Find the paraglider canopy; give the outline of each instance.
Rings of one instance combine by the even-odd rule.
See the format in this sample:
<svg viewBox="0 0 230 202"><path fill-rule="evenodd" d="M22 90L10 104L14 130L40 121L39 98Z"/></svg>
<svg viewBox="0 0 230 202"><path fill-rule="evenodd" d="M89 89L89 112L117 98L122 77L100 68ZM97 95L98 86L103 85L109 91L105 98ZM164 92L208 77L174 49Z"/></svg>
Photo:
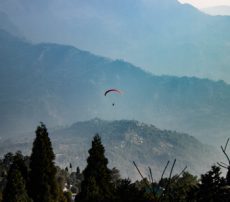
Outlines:
<svg viewBox="0 0 230 202"><path fill-rule="evenodd" d="M115 93L122 94L122 91L121 91L117 89L113 88L114 89L109 89L104 92L104 96L106 96L108 94L113 93L111 92ZM114 107L115 106L115 102L112 102L112 106Z"/></svg>
<svg viewBox="0 0 230 202"><path fill-rule="evenodd" d="M104 95L105 97L108 93L113 92L120 93L121 95L121 91L117 89L109 89L105 91Z"/></svg>

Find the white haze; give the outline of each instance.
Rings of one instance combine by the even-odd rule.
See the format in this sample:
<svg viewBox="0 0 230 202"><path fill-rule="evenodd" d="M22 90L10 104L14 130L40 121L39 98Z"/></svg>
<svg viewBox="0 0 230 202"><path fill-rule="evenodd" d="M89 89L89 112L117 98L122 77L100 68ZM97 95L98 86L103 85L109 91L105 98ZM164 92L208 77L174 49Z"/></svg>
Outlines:
<svg viewBox="0 0 230 202"><path fill-rule="evenodd" d="M192 5L196 7L201 9L204 8L210 7L221 6L225 5L226 6L230 6L230 1L228 0L179 0L179 2L183 3L187 3Z"/></svg>

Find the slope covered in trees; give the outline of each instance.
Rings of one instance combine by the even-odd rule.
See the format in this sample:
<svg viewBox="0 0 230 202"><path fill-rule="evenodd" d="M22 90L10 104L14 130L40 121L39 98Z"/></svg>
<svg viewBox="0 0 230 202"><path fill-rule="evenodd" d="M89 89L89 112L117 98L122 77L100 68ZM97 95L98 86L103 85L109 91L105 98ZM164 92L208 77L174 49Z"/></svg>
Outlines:
<svg viewBox="0 0 230 202"><path fill-rule="evenodd" d="M155 180L155 175L149 166L149 177L142 173L136 163L134 164L142 179L138 181L133 182L129 179L123 179L116 168L111 169L108 167L109 161L106 156L104 147L101 138L98 134L93 137L91 148L87 151L89 152L86 166L81 174L79 167L73 172L71 163L65 169L61 169L55 166L54 161L54 155L51 142L48 135L48 131L43 123L36 129L36 137L34 141L31 156L25 157L19 152L15 154L10 153L6 154L0 162L0 171L1 175L0 182L0 201L5 202L29 202L33 201L54 202L72 202L70 201L82 202L149 202L154 201L159 202L184 202L189 201L193 202L202 201L211 201L215 202L220 201L226 202L230 200L229 184L227 177L221 176L221 168L215 165L198 179L198 177L192 175L184 169L178 174L173 174L175 163L171 167L169 176L163 172L160 180ZM169 169L167 164L165 170ZM227 142L224 149L227 149Z"/></svg>
<svg viewBox="0 0 230 202"><path fill-rule="evenodd" d="M6 32L0 30L0 111L0 115L2 132L1 136L14 135L25 133L25 129L32 130L41 119L50 126L64 125L73 123L77 121L87 120L97 117L107 120L131 119L153 124L159 127L188 133L207 143L221 144L228 136L230 117L230 86L222 81L215 81L190 77L158 76L148 73L129 63L119 60L113 60L94 55L88 52L82 51L74 47L54 44L33 44L13 36ZM125 92L120 96L104 96L104 91L109 88L117 88ZM111 103L115 103L114 108Z"/></svg>
<svg viewBox="0 0 230 202"><path fill-rule="evenodd" d="M140 166L144 172L149 165L153 167L155 176L160 177L161 173L165 164L169 159L172 164L173 158L177 158L177 164L174 170L181 170L186 164L190 173L197 174L202 173L210 167L212 163L222 158L221 150L214 147L203 144L195 138L187 134L181 133L174 131L157 129L154 125L146 124L141 122L128 120L112 121L106 121L96 118L88 121L78 122L70 126L52 130L51 136L56 157L57 164L63 167L67 166L71 161L73 166L78 166L82 169L86 164L85 159L87 159L89 144L95 133L99 133L101 136L105 145L106 154L110 160L110 167L116 167L120 170L123 177L128 177L134 180L138 178L139 176L132 164L132 161L140 162ZM25 153L29 155L32 142L31 138L28 134L26 137L22 136L15 142L8 140L0 140L1 152L2 156L5 152L21 150ZM75 158L79 159L77 165L76 163Z"/></svg>

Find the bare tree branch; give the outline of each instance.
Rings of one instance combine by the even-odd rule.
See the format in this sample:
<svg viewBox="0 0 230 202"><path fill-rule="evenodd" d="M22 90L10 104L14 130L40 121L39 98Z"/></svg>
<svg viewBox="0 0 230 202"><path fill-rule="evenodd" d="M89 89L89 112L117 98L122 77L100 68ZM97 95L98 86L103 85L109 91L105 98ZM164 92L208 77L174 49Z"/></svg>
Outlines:
<svg viewBox="0 0 230 202"><path fill-rule="evenodd" d="M172 172L174 168L176 161L176 159L174 159L174 161L170 171L169 180L171 180Z"/></svg>
<svg viewBox="0 0 230 202"><path fill-rule="evenodd" d="M168 190L168 188L171 182L172 173L176 162L176 160L175 158L171 168L169 176L168 182L166 186L165 190Z"/></svg>
<svg viewBox="0 0 230 202"><path fill-rule="evenodd" d="M218 162L217 163L218 165L223 168L227 169L229 168L225 166Z"/></svg>
<svg viewBox="0 0 230 202"><path fill-rule="evenodd" d="M139 173L143 180L144 180L144 178L142 174L136 164L134 160L133 163Z"/></svg>
<svg viewBox="0 0 230 202"><path fill-rule="evenodd" d="M230 165L225 164L227 163L221 162L220 161L221 164L227 166L228 167Z"/></svg>
<svg viewBox="0 0 230 202"><path fill-rule="evenodd" d="M178 178L184 173L187 168L187 166L185 166L185 168L179 173Z"/></svg>
<svg viewBox="0 0 230 202"><path fill-rule="evenodd" d="M226 151L227 146L229 141L229 138L228 138L225 145L224 151Z"/></svg>
<svg viewBox="0 0 230 202"><path fill-rule="evenodd" d="M149 170L151 179L152 184L153 184L153 180L152 171L150 167L149 166Z"/></svg>
<svg viewBox="0 0 230 202"><path fill-rule="evenodd" d="M221 145L221 149L224 154L226 157L228 161L229 165L230 165L230 160L226 152L222 146Z"/></svg>
<svg viewBox="0 0 230 202"><path fill-rule="evenodd" d="M168 161L163 171L161 176L160 181L162 180L165 172L168 166L170 161L168 159Z"/></svg>
<svg viewBox="0 0 230 202"><path fill-rule="evenodd" d="M145 179L144 181L144 178L138 167L135 162L134 160L133 163L139 173L143 180L146 185L151 189L151 187L146 181ZM151 198L155 199L155 196L151 196Z"/></svg>

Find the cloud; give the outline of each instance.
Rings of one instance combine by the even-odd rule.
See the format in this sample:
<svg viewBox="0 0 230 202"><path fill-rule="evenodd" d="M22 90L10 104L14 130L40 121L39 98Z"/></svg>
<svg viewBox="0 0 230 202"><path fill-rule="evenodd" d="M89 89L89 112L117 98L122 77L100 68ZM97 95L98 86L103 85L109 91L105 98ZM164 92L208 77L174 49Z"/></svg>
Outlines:
<svg viewBox="0 0 230 202"><path fill-rule="evenodd" d="M198 8L205 8L215 6L225 5L229 5L230 7L230 1L228 0L198 0L200 1L196 0L178 0L179 2L184 3L188 3L193 5L194 6Z"/></svg>

